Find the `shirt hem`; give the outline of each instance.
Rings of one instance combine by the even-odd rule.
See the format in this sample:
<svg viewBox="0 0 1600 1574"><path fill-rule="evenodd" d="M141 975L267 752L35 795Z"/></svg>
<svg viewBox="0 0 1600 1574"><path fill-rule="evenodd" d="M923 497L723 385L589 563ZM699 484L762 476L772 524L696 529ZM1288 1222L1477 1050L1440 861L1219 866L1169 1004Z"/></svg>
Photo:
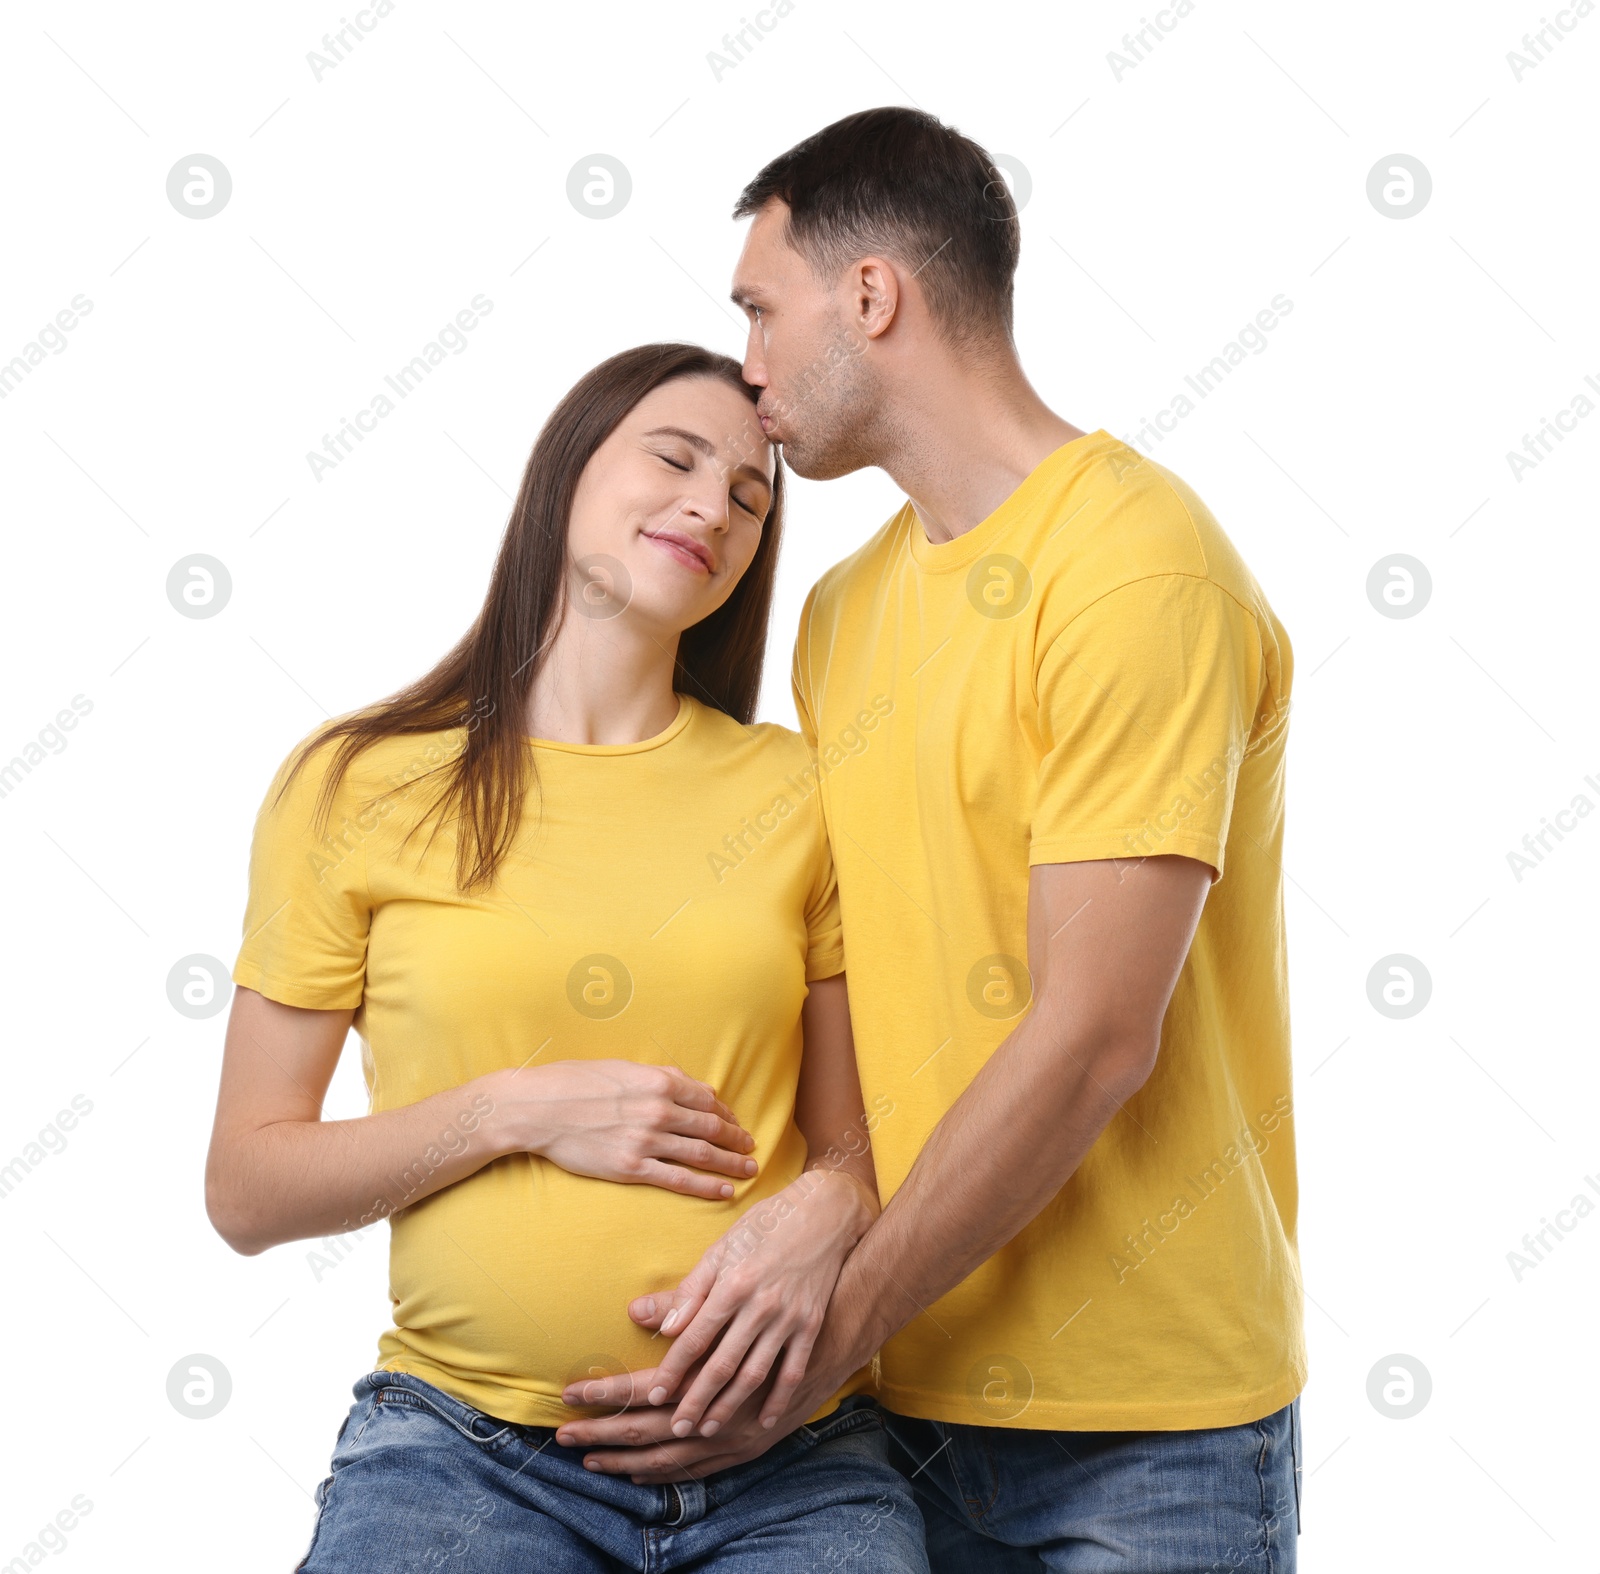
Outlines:
<svg viewBox="0 0 1600 1574"><path fill-rule="evenodd" d="M805 982L809 984L824 979L834 977L846 971L844 952L842 946L835 946L815 953L807 960Z"/></svg>
<svg viewBox="0 0 1600 1574"><path fill-rule="evenodd" d="M493 1418L518 1425L553 1428L584 1419L603 1418L616 1412L603 1406L567 1405L557 1397L526 1393L491 1383L463 1383L453 1374L414 1354L406 1353L379 1359L374 1371L403 1372L432 1385L453 1398ZM856 1393L872 1391L871 1368L864 1368L842 1386L805 1424L814 1425L832 1415L844 1398Z"/></svg>
<svg viewBox="0 0 1600 1574"><path fill-rule="evenodd" d="M949 1423L1026 1430L1100 1431L1144 1430L1167 1431L1203 1429L1247 1424L1277 1412L1303 1391L1307 1380L1307 1368L1300 1364L1268 1387L1241 1396L1213 1397L1161 1403L1145 1401L1090 1401L1033 1399L1014 1417L984 1414L968 1396L880 1383L876 1395L885 1407L906 1416Z"/></svg>
<svg viewBox="0 0 1600 1574"><path fill-rule="evenodd" d="M1225 852L1215 838L1177 832L1167 834L1147 852L1130 847L1137 832L1106 832L1072 837L1052 837L1032 842L1029 851L1029 865L1063 862L1106 860L1137 862L1147 857L1168 854L1189 856L1209 865L1215 870L1213 884L1222 877Z"/></svg>
<svg viewBox="0 0 1600 1574"><path fill-rule="evenodd" d="M331 1000L327 998L331 991L289 982L281 982L253 963L237 962L230 976L231 983L252 989L270 999L292 1006L313 1009L354 1009L360 1005L364 996L364 987L356 989L354 999L338 998Z"/></svg>

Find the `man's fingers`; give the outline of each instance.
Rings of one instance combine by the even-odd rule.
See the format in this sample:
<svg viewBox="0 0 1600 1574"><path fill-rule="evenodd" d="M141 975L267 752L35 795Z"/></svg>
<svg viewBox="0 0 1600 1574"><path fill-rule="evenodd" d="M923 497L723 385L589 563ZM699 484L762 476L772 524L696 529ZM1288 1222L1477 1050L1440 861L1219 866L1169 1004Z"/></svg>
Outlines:
<svg viewBox="0 0 1600 1574"><path fill-rule="evenodd" d="M780 1358L785 1343L782 1329L768 1329L750 1348L734 1376L708 1403L698 1422L697 1429L701 1436L713 1436L767 1379ZM675 1431L683 1409L681 1405L675 1415Z"/></svg>
<svg viewBox="0 0 1600 1574"><path fill-rule="evenodd" d="M669 1337L679 1335L689 1326L704 1300L704 1292L681 1286L677 1289L639 1298L629 1304L629 1315L636 1323Z"/></svg>
<svg viewBox="0 0 1600 1574"><path fill-rule="evenodd" d="M680 1313L674 1319L675 1323L682 1323L681 1306L686 1298L681 1290L670 1290L639 1297L628 1303L628 1314L633 1321L643 1327L658 1330L665 1319L673 1313Z"/></svg>
<svg viewBox="0 0 1600 1574"><path fill-rule="evenodd" d="M663 1404L672 1395L695 1362L712 1346L719 1333L738 1308L719 1301L713 1294L681 1333L675 1333L673 1346L665 1355L656 1370L655 1382L647 1390L648 1402L653 1405Z"/></svg>
<svg viewBox="0 0 1600 1574"><path fill-rule="evenodd" d="M779 1420L802 1383L814 1344L814 1338L795 1337L786 1348L770 1393L760 1411L759 1419L763 1428L771 1428ZM716 1406L709 1414L715 1414Z"/></svg>
<svg viewBox="0 0 1600 1574"><path fill-rule="evenodd" d="M724 1254L724 1238L719 1238L706 1251L694 1267L675 1289L636 1299L629 1307L630 1315L637 1321L667 1335L681 1334L689 1325L716 1284Z"/></svg>
<svg viewBox="0 0 1600 1574"><path fill-rule="evenodd" d="M701 1370L683 1396L674 1414L673 1429L675 1435L686 1436L695 1429L709 1404L735 1377L756 1340L761 1325L755 1318L739 1316L730 1324L709 1354ZM656 1389L650 1389L652 1403L668 1397Z"/></svg>

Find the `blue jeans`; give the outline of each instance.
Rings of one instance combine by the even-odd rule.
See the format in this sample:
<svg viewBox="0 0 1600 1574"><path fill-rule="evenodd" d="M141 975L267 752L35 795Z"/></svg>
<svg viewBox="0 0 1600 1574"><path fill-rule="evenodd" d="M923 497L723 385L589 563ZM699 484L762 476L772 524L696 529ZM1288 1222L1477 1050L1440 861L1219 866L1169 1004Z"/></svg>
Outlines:
<svg viewBox="0 0 1600 1574"><path fill-rule="evenodd" d="M558 1445L551 1427L527 1426L492 1418L409 1373L374 1371L356 1380L355 1399L334 1446L331 1472L316 1490L317 1517L310 1545L298 1568L317 1574L390 1574L428 1570L575 1574L691 1570L702 1574L825 1574L844 1567L862 1574L927 1574L922 1521L912 1490L890 1461L882 1411L868 1395L851 1396L816 1426L801 1426L755 1461L678 1485L634 1485L627 1477L587 1471L583 1451Z"/></svg>
<svg viewBox="0 0 1600 1574"><path fill-rule="evenodd" d="M1183 1431L1071 1432L949 1424L884 1413L897 1462L914 1486L923 1511L932 1574L1231 1574L1241 1570L1293 1574L1299 1525L1300 1464L1299 1399L1252 1424Z"/></svg>

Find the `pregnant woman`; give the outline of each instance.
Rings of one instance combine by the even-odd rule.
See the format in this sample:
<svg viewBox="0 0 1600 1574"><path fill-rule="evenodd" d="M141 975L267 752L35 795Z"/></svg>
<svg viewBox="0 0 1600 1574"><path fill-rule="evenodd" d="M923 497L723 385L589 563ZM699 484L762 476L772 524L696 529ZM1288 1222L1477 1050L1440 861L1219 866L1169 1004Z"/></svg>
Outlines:
<svg viewBox="0 0 1600 1574"><path fill-rule="evenodd" d="M315 729L280 765L254 826L248 903L205 1185L211 1221L240 1253L390 1220L392 1321L338 1434L302 1570L439 1569L802 1571L864 1556L872 1569L925 1571L921 1522L859 1372L819 1413L755 1461L673 1486L590 1472L553 1434L577 1413L560 1396L573 1380L652 1366L663 1345L626 1307L643 1289L671 1290L715 1242L759 1290L740 1311L746 1379L800 1371L824 1310L802 1286L842 1261L878 1209L849 1022L836 891L809 752L791 730L753 724L781 525L783 472L734 360L685 344L624 351L586 374L553 412L532 450L479 618L439 666L397 695ZM351 1024L360 1035L371 1114L324 1123L321 1102Z"/></svg>

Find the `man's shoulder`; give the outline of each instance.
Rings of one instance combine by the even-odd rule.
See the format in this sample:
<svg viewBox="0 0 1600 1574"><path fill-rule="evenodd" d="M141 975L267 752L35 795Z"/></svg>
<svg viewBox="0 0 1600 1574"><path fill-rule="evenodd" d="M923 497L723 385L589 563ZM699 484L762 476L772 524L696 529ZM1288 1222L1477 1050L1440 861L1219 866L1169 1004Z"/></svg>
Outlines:
<svg viewBox="0 0 1600 1574"><path fill-rule="evenodd" d="M857 549L826 570L813 585L807 597L807 613L810 618L836 616L841 608L875 592L884 580L887 569L903 546L905 515L908 505L903 505Z"/></svg>
<svg viewBox="0 0 1600 1574"><path fill-rule="evenodd" d="M1178 579L1188 581L1200 596L1209 585L1263 623L1276 621L1261 588L1236 545L1201 496L1181 475L1125 444L1115 442L1080 497L1066 499L1078 513L1076 529L1053 524L1042 546L1038 577L1045 597L1054 604L1055 623L1067 621L1105 595L1141 580Z"/></svg>

